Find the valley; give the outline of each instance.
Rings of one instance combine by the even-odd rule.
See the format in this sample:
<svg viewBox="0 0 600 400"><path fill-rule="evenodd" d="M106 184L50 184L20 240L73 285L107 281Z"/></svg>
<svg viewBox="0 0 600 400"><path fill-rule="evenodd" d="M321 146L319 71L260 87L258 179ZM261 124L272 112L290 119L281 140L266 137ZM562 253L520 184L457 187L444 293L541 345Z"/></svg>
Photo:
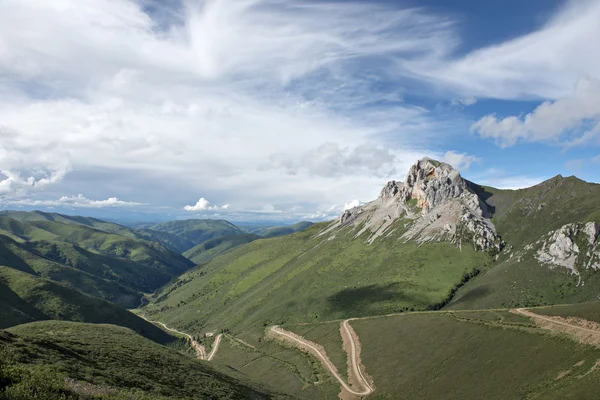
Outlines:
<svg viewBox="0 0 600 400"><path fill-rule="evenodd" d="M600 318L598 313L600 210L588 197L600 198L600 186L561 176L520 191L497 190L467 181L448 164L425 158L412 165L404 182L390 181L375 200L346 210L334 221L245 229L223 220L185 220L131 227L91 218L39 212L4 212L1 217L0 311L3 349L13 368L24 368L21 380L41 365L54 365L76 383L74 389L89 385L108 396L136 391L150 398L228 398L344 399L544 399L587 398L597 391L600 360ZM168 364L191 370L192 383L182 383L183 371L171 376L141 378L141 371L127 357L158 366ZM211 382L203 392L194 390L204 378ZM119 378L117 371L127 371L127 378Z"/></svg>

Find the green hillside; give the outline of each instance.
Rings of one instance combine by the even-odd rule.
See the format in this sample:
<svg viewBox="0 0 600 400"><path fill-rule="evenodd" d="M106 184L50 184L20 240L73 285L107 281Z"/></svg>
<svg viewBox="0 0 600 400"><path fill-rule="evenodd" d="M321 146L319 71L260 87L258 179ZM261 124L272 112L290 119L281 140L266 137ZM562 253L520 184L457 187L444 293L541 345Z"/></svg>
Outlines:
<svg viewBox="0 0 600 400"><path fill-rule="evenodd" d="M464 246L462 250L449 243L425 243L420 246L398 240L403 227L401 219L393 233L370 244L365 243L366 236L355 238L357 230L347 227L319 236L328 225L322 222L296 234L275 238L258 240L233 250L181 276L171 284L156 293L146 311L155 318L182 329L255 329L272 324L297 321L301 322L398 312L403 310L436 308L444 304L455 286L491 261L487 254Z"/></svg>
<svg viewBox="0 0 600 400"><path fill-rule="evenodd" d="M35 222L46 221L59 222L63 224L74 225L81 225L93 228L104 232L118 235L134 239L139 239L160 244L168 249L178 253L182 252L190 245L187 240L165 231L147 229L143 228L135 229L115 223L104 221L96 218L80 216L73 216L56 213L51 213L39 211L26 212L16 211L0 211L0 215L2 215L21 222Z"/></svg>
<svg viewBox="0 0 600 400"><path fill-rule="evenodd" d="M184 256L196 264L203 264L224 253L234 248L261 238L260 236L252 234L237 234L239 235L226 236L222 236L210 239L190 249L183 253Z"/></svg>
<svg viewBox="0 0 600 400"><path fill-rule="evenodd" d="M502 190L472 185L493 208L493 221L499 233L509 246L501 254L495 265L459 290L455 300L449 307L462 309L481 308L533 306L587 301L597 299L597 295L600 290L600 273L590 268L585 267L583 258L578 260L576 265L581 272L582 285L578 276L572 274L568 269L540 264L533 254L541 246L536 243L542 236L568 223L600 222L600 185L583 181L573 177L565 178L558 176L532 187L518 190ZM534 245L530 250L527 245Z"/></svg>
<svg viewBox="0 0 600 400"><path fill-rule="evenodd" d="M91 383L96 391L108 393L108 398L131 399L161 398L178 399L264 399L272 397L262 390L251 384L243 377L230 370L227 374L211 365L197 361L146 339L127 329L115 326L54 321L45 321L22 325L0 332L0 348L4 355L0 359L30 368L34 365L51 365L53 373L61 373L76 381ZM71 385L72 391L86 389L86 385Z"/></svg>
<svg viewBox="0 0 600 400"><path fill-rule="evenodd" d="M111 303L82 293L57 283L44 279L4 266L0 266L0 296L1 312L7 317L0 319L0 328L5 328L22 323L38 320L47 320L51 319L95 323L108 323L127 327L152 340L162 343L167 343L173 341L173 337L157 327L132 313Z"/></svg>
<svg viewBox="0 0 600 400"><path fill-rule="evenodd" d="M122 277L114 275L121 269L124 262L89 252L66 243L37 242L19 243L4 235L0 235L0 265L6 265L19 270L64 284L72 288L128 308L133 308L139 305L141 294L136 290L143 290L144 286L139 284L131 275L127 275L132 283L131 288L123 285L124 281Z"/></svg>
<svg viewBox="0 0 600 400"><path fill-rule="evenodd" d="M139 304L140 292L150 292L192 267L193 263L182 256L158 244L102 231L95 228L77 223L66 223L44 219L25 222L2 216L0 220L0 245L4 250L1 255L3 264L61 282L92 295L129 307L134 307ZM34 219L37 213L31 213L30 219Z"/></svg>
<svg viewBox="0 0 600 400"><path fill-rule="evenodd" d="M366 371L373 379L376 388L374 399L496 399L500 400L523 399L594 399L600 389L600 371L594 367L600 356L600 349L578 343L574 340L554 335L536 327L526 318L503 312L469 312L452 314L408 314L400 316L352 321L351 324L361 341L361 357ZM323 344L329 342L326 329L322 329ZM330 331L339 331L339 323L332 323ZM339 348L335 343L331 343L330 348Z"/></svg>
<svg viewBox="0 0 600 400"><path fill-rule="evenodd" d="M516 190L504 190L470 184L472 188L479 193L481 198L493 207L493 222L503 239L514 247L522 247L534 241L547 232L557 229L566 224L576 222L600 221L600 184L586 182L575 177L564 178L560 175L532 187Z"/></svg>
<svg viewBox="0 0 600 400"><path fill-rule="evenodd" d="M262 227L251 229L252 233L259 235L263 237L273 237L286 235L301 231L313 225L312 222L303 221L292 225L280 226Z"/></svg>
<svg viewBox="0 0 600 400"><path fill-rule="evenodd" d="M187 220L179 220L156 224L144 225L144 231L158 232L176 237L179 242L177 246L178 251L182 253L201 243L214 238L225 236L237 235L247 233L238 227L225 220L191 219Z"/></svg>

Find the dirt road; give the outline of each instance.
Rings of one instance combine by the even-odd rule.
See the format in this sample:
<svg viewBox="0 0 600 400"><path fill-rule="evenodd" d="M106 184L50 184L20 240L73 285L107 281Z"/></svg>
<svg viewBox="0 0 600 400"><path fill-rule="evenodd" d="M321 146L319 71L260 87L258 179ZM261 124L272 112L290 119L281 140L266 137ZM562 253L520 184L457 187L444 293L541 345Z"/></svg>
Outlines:
<svg viewBox="0 0 600 400"><path fill-rule="evenodd" d="M141 315L139 316L151 323L160 325L166 330L186 337L189 339L192 346L195 350L198 358L201 360L212 361L218 350L223 334L220 334L216 336L210 353L207 355L204 347L198 342L194 340L192 336L186 333L173 328L168 327L167 325L159 321L150 320Z"/></svg>
<svg viewBox="0 0 600 400"><path fill-rule="evenodd" d="M216 336L212 346L211 352L208 355L206 359L207 361L211 361L214 357L217 351L221 341L222 337L223 334L220 334Z"/></svg>
<svg viewBox="0 0 600 400"><path fill-rule="evenodd" d="M549 317L543 316L539 314L534 313L523 308L519 308L514 310L516 312L528 317L541 320L555 324L564 326L573 329L586 332L592 333L600 336L600 331L586 328L553 319Z"/></svg>
<svg viewBox="0 0 600 400"><path fill-rule="evenodd" d="M337 369L325 354L311 342L292 332L286 331L278 326L271 327L271 332L284 338L284 340L292 342L298 347L307 351L316 356L340 384L344 390L353 395L360 396L365 396L373 392L373 390L360 369L361 362L357 353L357 345L355 342L355 338L348 324L349 320L342 321L343 332L347 335L347 338L351 345L351 367L355 375L355 380L364 390L358 391L351 388L339 374Z"/></svg>

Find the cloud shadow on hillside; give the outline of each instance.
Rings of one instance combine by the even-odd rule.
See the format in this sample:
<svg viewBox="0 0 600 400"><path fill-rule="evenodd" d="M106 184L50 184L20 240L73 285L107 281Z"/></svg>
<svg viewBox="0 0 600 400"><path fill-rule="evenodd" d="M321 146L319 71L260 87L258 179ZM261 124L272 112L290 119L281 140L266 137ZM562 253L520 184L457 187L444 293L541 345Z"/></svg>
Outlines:
<svg viewBox="0 0 600 400"><path fill-rule="evenodd" d="M426 299L421 296L412 294L410 295L405 294L402 290L403 285L400 283L392 283L384 285L376 284L361 287L344 289L328 297L327 301L333 312L342 312L347 316L353 316L366 315L374 303L399 303L417 305L422 305L426 303Z"/></svg>

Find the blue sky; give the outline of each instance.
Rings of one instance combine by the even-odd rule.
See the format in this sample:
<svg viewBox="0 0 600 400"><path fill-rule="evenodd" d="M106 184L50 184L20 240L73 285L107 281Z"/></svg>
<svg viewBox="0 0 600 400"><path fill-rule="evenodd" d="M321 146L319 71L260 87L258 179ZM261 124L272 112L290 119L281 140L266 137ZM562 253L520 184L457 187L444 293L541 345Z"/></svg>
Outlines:
<svg viewBox="0 0 600 400"><path fill-rule="evenodd" d="M372 1L188 0L182 1L132 0L8 0L0 17L0 208L35 209L136 220L183 218L224 218L234 220L315 220L333 218L352 202L373 200L388 179L403 180L409 166L424 155L452 163L467 179L501 188L527 187L558 174L573 175L592 182L600 182L600 54L596 38L600 36L600 0L456 1Z"/></svg>

